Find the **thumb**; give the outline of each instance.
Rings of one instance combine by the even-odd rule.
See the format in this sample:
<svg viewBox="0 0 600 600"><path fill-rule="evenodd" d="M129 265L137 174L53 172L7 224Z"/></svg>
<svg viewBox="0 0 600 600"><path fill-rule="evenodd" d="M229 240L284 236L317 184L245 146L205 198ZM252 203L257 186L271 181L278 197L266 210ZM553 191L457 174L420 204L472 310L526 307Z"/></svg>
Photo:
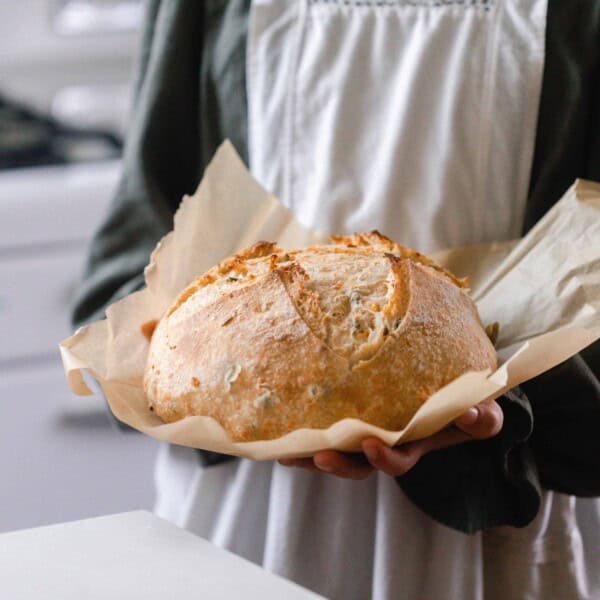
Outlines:
<svg viewBox="0 0 600 600"><path fill-rule="evenodd" d="M501 430L503 423L503 413L501 408L494 400L483 402L476 406L469 409L455 420L455 425L464 432L475 439L485 439L494 436Z"/></svg>

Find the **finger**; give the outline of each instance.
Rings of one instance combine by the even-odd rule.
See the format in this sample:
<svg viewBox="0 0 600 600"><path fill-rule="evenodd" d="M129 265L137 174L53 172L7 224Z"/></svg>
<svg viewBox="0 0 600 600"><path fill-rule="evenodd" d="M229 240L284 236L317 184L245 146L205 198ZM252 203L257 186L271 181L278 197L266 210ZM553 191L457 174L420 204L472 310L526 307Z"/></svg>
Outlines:
<svg viewBox="0 0 600 600"><path fill-rule="evenodd" d="M473 439L485 439L493 436L499 433L503 425L503 413L501 407L493 400L489 400L481 403L465 412L462 416L455 420L455 425L461 430L466 433Z"/></svg>
<svg viewBox="0 0 600 600"><path fill-rule="evenodd" d="M290 467L297 467L305 469L312 471L320 471L315 465L312 458L308 458L285 459L281 459L277 462L283 466Z"/></svg>
<svg viewBox="0 0 600 600"><path fill-rule="evenodd" d="M377 438L368 438L362 441L362 448L365 455L371 465L375 468L391 476L395 477L403 475L411 469L425 452L425 448L421 441L407 443L397 447L391 448L386 445Z"/></svg>
<svg viewBox="0 0 600 600"><path fill-rule="evenodd" d="M322 451L316 453L313 458L315 465L322 471L344 478L356 480L366 479L373 471L373 468L362 455L353 455L332 451Z"/></svg>
<svg viewBox="0 0 600 600"><path fill-rule="evenodd" d="M476 437L455 426L450 426L429 437L414 443L419 443L421 447L422 456L432 451L445 448L465 442L472 441L476 439L484 439L492 436L481 433L481 437ZM495 433L490 434L495 436Z"/></svg>
<svg viewBox="0 0 600 600"><path fill-rule="evenodd" d="M435 434L417 442L420 446L422 456L432 451L445 448L465 442L473 440L473 437L456 427L451 426L444 429Z"/></svg>

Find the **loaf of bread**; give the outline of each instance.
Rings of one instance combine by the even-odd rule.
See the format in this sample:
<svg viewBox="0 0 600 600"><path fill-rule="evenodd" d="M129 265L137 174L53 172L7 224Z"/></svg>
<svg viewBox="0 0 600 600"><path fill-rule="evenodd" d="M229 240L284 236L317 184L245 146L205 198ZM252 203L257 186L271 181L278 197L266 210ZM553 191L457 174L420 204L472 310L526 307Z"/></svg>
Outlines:
<svg viewBox="0 0 600 600"><path fill-rule="evenodd" d="M189 285L164 315L153 332L144 378L144 389L151 409L165 422L173 422L190 415L211 416L221 424L234 441L271 440L299 428L325 428L346 417L356 418L392 431L402 429L418 409L433 393L467 371L496 368L496 353L483 328L475 306L464 289L466 284L422 255L396 244L377 232L332 238L332 243L285 252L272 243L261 242L225 260Z"/></svg>

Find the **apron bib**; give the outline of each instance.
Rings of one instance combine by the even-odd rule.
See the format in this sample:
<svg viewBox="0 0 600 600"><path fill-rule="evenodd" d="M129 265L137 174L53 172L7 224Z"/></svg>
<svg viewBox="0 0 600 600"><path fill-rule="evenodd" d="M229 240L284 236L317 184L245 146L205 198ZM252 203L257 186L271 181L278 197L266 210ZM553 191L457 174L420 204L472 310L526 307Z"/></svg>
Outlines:
<svg viewBox="0 0 600 600"><path fill-rule="evenodd" d="M546 1L532 0L254 0L251 11L247 52L250 167L260 182L277 195L302 223L324 232L348 233L376 228L399 242L425 252L448 246L512 238L520 235L532 157L544 57ZM547 492L538 518L524 530L503 529L467 536L432 521L407 499L392 478L380 473L361 483L280 466L276 463L241 460L199 470L193 450L165 445L157 462L157 514L329 598L386 600L390 598L483 600L586 597L585 573L574 499Z"/></svg>
<svg viewBox="0 0 600 600"><path fill-rule="evenodd" d="M251 171L266 188L274 192L302 223L327 233L349 233L377 228L398 242L426 252L449 246L519 237L532 160L544 57L546 1L464 0L255 0L252 8L248 45L249 150Z"/></svg>

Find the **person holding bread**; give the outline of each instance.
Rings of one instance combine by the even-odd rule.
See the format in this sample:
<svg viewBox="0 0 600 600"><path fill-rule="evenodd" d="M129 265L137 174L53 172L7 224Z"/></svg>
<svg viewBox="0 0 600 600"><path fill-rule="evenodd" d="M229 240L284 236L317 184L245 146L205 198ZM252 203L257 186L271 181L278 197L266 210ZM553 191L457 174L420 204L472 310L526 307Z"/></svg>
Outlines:
<svg viewBox="0 0 600 600"><path fill-rule="evenodd" d="M277 0L149 0L133 112L123 160L123 174L109 214L95 236L73 312L77 326L102 316L106 306L143 285L143 270L157 241L172 228L172 217L182 196L193 192L218 145L228 137L265 188L275 193L303 225L340 236L376 229L403 245L428 253L447 247L518 238L544 215L577 177L600 180L600 128L597 75L600 53L600 5L592 0L579 2L577 11L556 0ZM600 446L600 356L597 343L583 353L499 398L470 409L448 428L428 438L391 448L373 438L363 440L360 455L326 451L305 459L258 462L175 446L163 445L156 468L157 514L329 598L420 599L595 598L600 592Z"/></svg>

